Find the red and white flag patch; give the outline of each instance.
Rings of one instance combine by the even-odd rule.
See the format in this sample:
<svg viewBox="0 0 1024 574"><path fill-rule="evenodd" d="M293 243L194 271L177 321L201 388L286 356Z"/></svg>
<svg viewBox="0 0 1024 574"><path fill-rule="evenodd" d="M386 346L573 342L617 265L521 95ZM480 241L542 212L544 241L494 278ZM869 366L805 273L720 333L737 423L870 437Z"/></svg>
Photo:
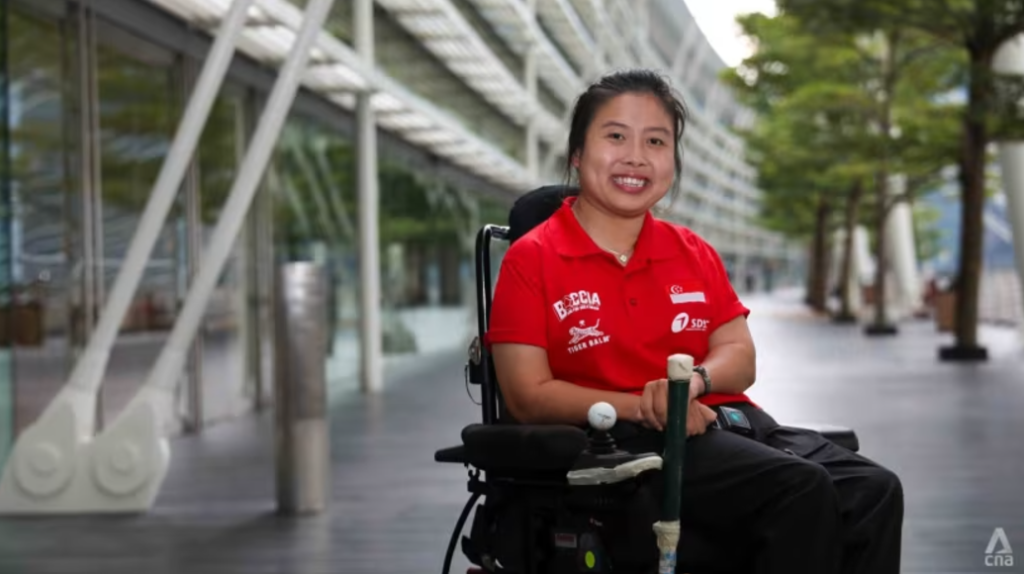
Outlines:
<svg viewBox="0 0 1024 574"><path fill-rule="evenodd" d="M668 289L670 298L673 304L696 303L702 303L706 302L706 298L703 284L698 281L690 281L672 285Z"/></svg>

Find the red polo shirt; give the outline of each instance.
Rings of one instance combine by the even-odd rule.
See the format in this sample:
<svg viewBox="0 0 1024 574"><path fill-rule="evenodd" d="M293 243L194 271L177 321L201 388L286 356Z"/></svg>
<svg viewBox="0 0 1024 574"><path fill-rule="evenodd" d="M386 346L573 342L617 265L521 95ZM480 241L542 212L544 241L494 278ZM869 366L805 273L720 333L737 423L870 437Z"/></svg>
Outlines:
<svg viewBox="0 0 1024 574"><path fill-rule="evenodd" d="M749 312L732 289L720 258L709 244L686 228L647 215L629 263L623 267L612 254L598 247L581 227L570 207L575 198L568 198L555 214L511 245L502 262L495 287L487 343L521 343L545 348L554 378L597 389L642 393L646 382L667 377L667 358L676 352L693 355L696 366L702 363L708 352L710 334L720 325ZM749 400L748 396L712 393L700 398L707 405Z"/></svg>

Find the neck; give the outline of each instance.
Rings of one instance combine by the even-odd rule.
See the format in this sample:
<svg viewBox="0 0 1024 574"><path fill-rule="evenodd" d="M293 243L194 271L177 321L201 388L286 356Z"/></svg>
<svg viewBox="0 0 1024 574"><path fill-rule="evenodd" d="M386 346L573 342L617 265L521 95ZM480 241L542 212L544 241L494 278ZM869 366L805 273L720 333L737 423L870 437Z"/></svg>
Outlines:
<svg viewBox="0 0 1024 574"><path fill-rule="evenodd" d="M595 243L602 248L621 254L631 252L634 247L644 222L644 216L632 217L622 217L609 213L601 207L589 202L581 195L574 204L574 209L578 220L583 228Z"/></svg>

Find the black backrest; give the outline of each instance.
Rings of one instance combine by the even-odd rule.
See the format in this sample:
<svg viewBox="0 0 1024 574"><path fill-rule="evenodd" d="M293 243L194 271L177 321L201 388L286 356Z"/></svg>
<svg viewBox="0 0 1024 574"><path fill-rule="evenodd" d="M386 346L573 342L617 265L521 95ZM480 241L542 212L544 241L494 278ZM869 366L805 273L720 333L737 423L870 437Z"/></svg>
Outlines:
<svg viewBox="0 0 1024 574"><path fill-rule="evenodd" d="M518 198L511 209L509 215L509 230L508 239L510 244L524 235L554 214L562 204L565 198L577 195L579 190L576 186L558 185L550 185L538 188Z"/></svg>
<svg viewBox="0 0 1024 574"><path fill-rule="evenodd" d="M490 259L490 240L495 239L506 239L510 244L524 235L555 213L566 198L578 194L578 187L563 185L548 185L533 190L516 199L510 211L507 230L491 225L485 225L478 235L477 248L478 320L481 315L486 318L480 321L480 338L483 339L489 320L492 297L490 279L491 268ZM482 407L484 423L515 424L515 420L509 414L502 398L489 351L480 347L480 364L470 364L470 381L482 385Z"/></svg>

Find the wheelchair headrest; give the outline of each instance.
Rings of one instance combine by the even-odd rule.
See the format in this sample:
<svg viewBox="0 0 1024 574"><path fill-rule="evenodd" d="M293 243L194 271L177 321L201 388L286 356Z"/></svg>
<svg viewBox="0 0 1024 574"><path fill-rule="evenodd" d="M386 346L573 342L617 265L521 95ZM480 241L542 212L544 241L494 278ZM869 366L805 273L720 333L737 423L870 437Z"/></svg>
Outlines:
<svg viewBox="0 0 1024 574"><path fill-rule="evenodd" d="M508 239L510 244L553 215L562 204L565 198L578 195L579 187L559 184L540 187L525 194L515 201L509 214L509 235Z"/></svg>

